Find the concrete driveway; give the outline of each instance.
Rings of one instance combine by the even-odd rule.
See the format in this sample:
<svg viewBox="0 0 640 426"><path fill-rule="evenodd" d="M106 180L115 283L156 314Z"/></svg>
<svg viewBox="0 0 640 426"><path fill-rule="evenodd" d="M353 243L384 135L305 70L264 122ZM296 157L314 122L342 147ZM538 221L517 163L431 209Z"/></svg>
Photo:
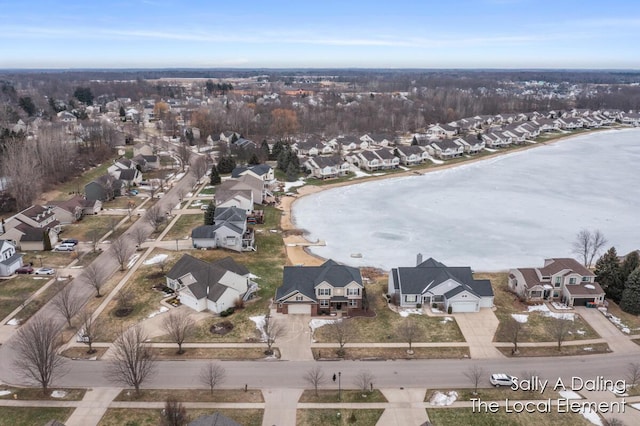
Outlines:
<svg viewBox="0 0 640 426"><path fill-rule="evenodd" d="M471 358L474 359L500 358L504 356L495 348L493 341L494 336L499 324L499 322L493 311L487 308L482 308L478 313L463 313L453 314L464 337L469 345Z"/></svg>
<svg viewBox="0 0 640 426"><path fill-rule="evenodd" d="M310 361L314 359L310 347L310 333L309 322L311 318L310 315L287 314L289 315L279 314L272 310L271 315L275 320L285 325L286 329L285 335L279 338L275 344L280 350L282 360Z"/></svg>
<svg viewBox="0 0 640 426"><path fill-rule="evenodd" d="M613 352L622 353L631 353L638 352L640 347L630 340L628 335L624 334L597 309L582 307L575 307L576 312L583 317L586 322L606 341Z"/></svg>

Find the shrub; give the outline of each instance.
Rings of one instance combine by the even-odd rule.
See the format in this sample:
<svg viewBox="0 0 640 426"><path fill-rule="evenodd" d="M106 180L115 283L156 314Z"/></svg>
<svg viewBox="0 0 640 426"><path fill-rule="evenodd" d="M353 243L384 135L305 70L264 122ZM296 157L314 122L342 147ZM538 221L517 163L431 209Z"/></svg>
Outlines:
<svg viewBox="0 0 640 426"><path fill-rule="evenodd" d="M450 305L447 310L448 315L449 314L452 314L452 308Z"/></svg>
<svg viewBox="0 0 640 426"><path fill-rule="evenodd" d="M417 303L416 306L417 310L418 309L422 308L422 304L421 303Z"/></svg>
<svg viewBox="0 0 640 426"><path fill-rule="evenodd" d="M221 312L220 315L222 317L226 317L234 313L235 309L234 307L231 307Z"/></svg>
<svg viewBox="0 0 640 426"><path fill-rule="evenodd" d="M436 303L432 303L432 308L435 308L433 309L437 308L437 304Z"/></svg>

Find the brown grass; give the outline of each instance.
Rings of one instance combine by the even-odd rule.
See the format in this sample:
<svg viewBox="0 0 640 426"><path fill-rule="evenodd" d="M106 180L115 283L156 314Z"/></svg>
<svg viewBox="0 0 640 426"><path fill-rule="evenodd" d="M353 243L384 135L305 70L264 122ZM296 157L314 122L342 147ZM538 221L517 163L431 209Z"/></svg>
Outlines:
<svg viewBox="0 0 640 426"><path fill-rule="evenodd" d="M68 358L85 360L94 358L99 359L104 355L108 348L104 347L95 347L93 348L96 352L92 354L87 354L88 346L76 347L72 347L63 351L61 355Z"/></svg>
<svg viewBox="0 0 640 426"><path fill-rule="evenodd" d="M519 346L520 355L514 356L511 353L511 347L502 347L496 348L507 357L531 357L554 356L590 355L606 353L610 352L609 346L605 343L596 343L598 344L582 345L563 345L559 352L557 346L527 347ZM592 348L592 350L585 350L585 348Z"/></svg>
<svg viewBox="0 0 640 426"><path fill-rule="evenodd" d="M631 332L630 334L640 334L640 316L631 314L623 311L620 308L614 301L608 300L607 312L621 319L622 323L624 323L629 328Z"/></svg>
<svg viewBox="0 0 640 426"><path fill-rule="evenodd" d="M161 409L112 409L107 409L107 411L98 424L100 426L120 426L125 425L148 426L155 426L159 424ZM218 412L234 420L238 423L244 426L261 426L264 410L260 409L221 409L188 409L187 413L190 419L195 419L201 416L212 414Z"/></svg>
<svg viewBox="0 0 640 426"><path fill-rule="evenodd" d="M177 344L175 348L153 348L153 352L162 360L177 360L200 359L231 360L257 360L266 358L265 352L266 348L266 346L258 348L182 348L186 351L180 355L177 354ZM280 357L278 349L274 347L275 355L278 359Z"/></svg>
<svg viewBox="0 0 640 426"><path fill-rule="evenodd" d="M176 222L169 230L163 238L163 240L187 239L190 238L192 229L198 226L203 225L204 221L204 217L203 214L186 214L180 216Z"/></svg>
<svg viewBox="0 0 640 426"><path fill-rule="evenodd" d="M376 425L384 410L381 409L297 409L296 424L299 426L315 426L319 425L328 426L348 425L363 426ZM355 417L355 421L350 420Z"/></svg>
<svg viewBox="0 0 640 426"><path fill-rule="evenodd" d="M486 426L587 426L592 424L579 414L569 413L558 413L553 411L550 413L537 413L522 414L506 413L502 407L499 412L495 413L473 412L471 408L454 408L446 407L444 408L428 408L428 415L434 426L456 426L463 425Z"/></svg>
<svg viewBox="0 0 640 426"><path fill-rule="evenodd" d="M12 392L12 394L0 396L0 399L14 400L14 394L18 396L15 399L21 400L66 401L78 401L83 399L86 389L61 388L51 387L45 395L41 388L20 388L2 385L0 386L0 390L8 390ZM51 393L55 390L62 390L67 392L67 395L63 398L57 398L51 397Z"/></svg>
<svg viewBox="0 0 640 426"><path fill-rule="evenodd" d="M375 317L354 317L347 320L354 331L354 338L350 341L354 343L377 343L381 342L396 343L403 343L403 341L395 331L405 319L388 307L384 296L387 281L385 277L377 279L374 283L366 285L370 308L375 313ZM424 315L414 315L413 318L421 331L421 336L415 342L465 342L456 321L443 322L442 317L431 317ZM331 335L330 327L321 327L315 330L314 338L317 342L326 343L331 343L335 342Z"/></svg>
<svg viewBox="0 0 640 426"><path fill-rule="evenodd" d="M384 395L378 389L374 389L373 392L349 389L341 391L341 400L338 399L338 393L337 384L334 384L335 389L318 389L318 395L316 396L315 390L311 389L305 390L298 401L300 403L335 403L339 402L358 403L383 403L388 401Z"/></svg>
<svg viewBox="0 0 640 426"><path fill-rule="evenodd" d="M250 389L246 392L239 389L214 389L213 394L209 390L201 389L141 389L139 395L132 389L124 389L113 401L148 401L153 402L164 401L169 397L173 397L182 402L213 402L236 403L263 403L264 399L261 390L257 389Z"/></svg>
<svg viewBox="0 0 640 426"><path fill-rule="evenodd" d="M503 401L507 398L511 400L540 400L558 397L558 393L548 386L544 392L534 391L526 391L520 390L514 391L506 387L492 387L490 388L478 388L478 393L474 396L473 389L469 388L455 389L443 389L439 392L448 392L454 390L458 393L457 401L468 401L474 398L479 398L485 401ZM437 390L427 390L425 400L427 403ZM486 379L488 382L488 373Z"/></svg>
<svg viewBox="0 0 640 426"><path fill-rule="evenodd" d="M491 280L494 292L494 303L498 308L495 313L500 323L493 341L510 342L506 325L511 318L511 314L527 312L527 305L521 302L517 296L508 290L507 281L507 273L480 273L474 275L478 278ZM528 319L519 338L519 342L551 342L555 340L553 336L554 318L546 317L540 312L529 312ZM570 333L566 337L566 341L593 339L600 337L579 314L575 314L575 319L571 323Z"/></svg>
<svg viewBox="0 0 640 426"><path fill-rule="evenodd" d="M413 347L414 353L411 355L407 354L408 347L388 348L369 347L355 348L344 348L345 354L343 358L348 360L385 359L389 360L402 359L455 359L469 357L469 347L434 347L430 348L422 347ZM315 359L340 359L336 352L337 348L313 348L312 351Z"/></svg>

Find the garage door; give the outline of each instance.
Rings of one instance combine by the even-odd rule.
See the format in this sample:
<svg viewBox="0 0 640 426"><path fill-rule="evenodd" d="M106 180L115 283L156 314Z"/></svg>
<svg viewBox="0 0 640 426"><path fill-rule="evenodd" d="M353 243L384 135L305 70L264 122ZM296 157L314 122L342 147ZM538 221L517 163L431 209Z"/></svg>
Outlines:
<svg viewBox="0 0 640 426"><path fill-rule="evenodd" d="M594 298L574 298L573 306L585 306L587 302L593 302L594 300Z"/></svg>
<svg viewBox="0 0 640 426"><path fill-rule="evenodd" d="M289 304L288 307L288 314L303 314L310 315L311 311L311 305L307 304Z"/></svg>
<svg viewBox="0 0 640 426"><path fill-rule="evenodd" d="M452 313L474 312L478 312L477 303L475 302L452 302L450 306L452 307Z"/></svg>

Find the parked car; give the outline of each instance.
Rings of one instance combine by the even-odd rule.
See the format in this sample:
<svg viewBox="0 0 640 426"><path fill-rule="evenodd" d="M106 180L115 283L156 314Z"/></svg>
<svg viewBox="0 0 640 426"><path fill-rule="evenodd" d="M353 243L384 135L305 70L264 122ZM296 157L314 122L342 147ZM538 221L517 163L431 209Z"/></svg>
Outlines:
<svg viewBox="0 0 640 426"><path fill-rule="evenodd" d="M16 269L15 273L20 274L31 274L34 272L34 268L32 266L28 265L25 265L21 267L17 269Z"/></svg>
<svg viewBox="0 0 640 426"><path fill-rule="evenodd" d="M39 268L35 270L34 274L39 275L53 275L55 272L56 271L52 268L42 267L44 268Z"/></svg>
<svg viewBox="0 0 640 426"><path fill-rule="evenodd" d="M53 248L53 251L74 251L75 249L75 244L66 243L62 243L57 245Z"/></svg>
<svg viewBox="0 0 640 426"><path fill-rule="evenodd" d="M139 194L139 191L134 189L130 190L129 191L129 195L133 195L134 196Z"/></svg>
<svg viewBox="0 0 640 426"><path fill-rule="evenodd" d="M74 246L78 244L80 242L76 239L66 239L62 241L61 244L70 244Z"/></svg>
<svg viewBox="0 0 640 426"><path fill-rule="evenodd" d="M498 373L490 375L490 383L497 387L502 386L506 386L511 387L515 383L517 383L517 377L512 376L502 373Z"/></svg>

